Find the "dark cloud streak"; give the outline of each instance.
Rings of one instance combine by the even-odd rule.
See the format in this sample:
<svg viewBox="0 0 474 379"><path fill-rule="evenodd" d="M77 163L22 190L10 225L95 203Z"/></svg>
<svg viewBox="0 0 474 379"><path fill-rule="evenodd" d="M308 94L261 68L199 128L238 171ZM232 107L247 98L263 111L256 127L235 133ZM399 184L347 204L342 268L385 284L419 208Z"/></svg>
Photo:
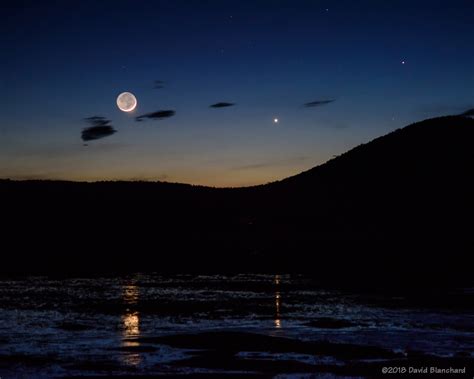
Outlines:
<svg viewBox="0 0 474 379"><path fill-rule="evenodd" d="M89 141L98 139L106 137L112 135L117 132L114 128L110 125L111 121L101 116L94 116L83 119L91 125L91 126L83 129L81 133L81 137L83 141Z"/></svg>
<svg viewBox="0 0 474 379"><path fill-rule="evenodd" d="M210 105L211 108L221 108L233 106L235 105L235 103L223 102L220 102Z"/></svg>
<svg viewBox="0 0 474 379"><path fill-rule="evenodd" d="M304 104L304 106L309 108L310 107L317 107L329 104L335 101L335 99L329 99L327 100L320 100L309 102Z"/></svg>
<svg viewBox="0 0 474 379"><path fill-rule="evenodd" d="M136 121L142 121L145 119L155 119L153 120L168 118L173 116L177 113L173 110L161 110L159 111L153 112L141 115L135 118Z"/></svg>

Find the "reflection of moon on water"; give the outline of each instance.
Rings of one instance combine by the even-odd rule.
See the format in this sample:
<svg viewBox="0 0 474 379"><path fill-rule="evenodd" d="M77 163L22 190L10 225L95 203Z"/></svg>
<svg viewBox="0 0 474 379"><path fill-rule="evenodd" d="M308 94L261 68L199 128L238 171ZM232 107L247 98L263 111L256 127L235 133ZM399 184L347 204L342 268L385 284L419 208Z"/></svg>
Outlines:
<svg viewBox="0 0 474 379"><path fill-rule="evenodd" d="M138 312L128 313L122 315L122 325L123 329L122 336L122 347L127 348L134 348L140 346L140 342L136 340L140 335L140 320ZM126 364L131 366L135 366L139 365L142 361L142 357L139 352L127 351L122 356L122 361Z"/></svg>
<svg viewBox="0 0 474 379"><path fill-rule="evenodd" d="M140 323L139 316L138 312L134 312L132 313L127 313L122 316L123 330L123 336L126 340L126 338L131 338L136 337L140 335L140 330L139 325ZM130 342L132 341L127 341Z"/></svg>
<svg viewBox="0 0 474 379"><path fill-rule="evenodd" d="M123 286L123 293L122 291L123 299L124 303L129 305L137 303L139 298L139 287L133 284L129 284L131 285L127 285Z"/></svg>
<svg viewBox="0 0 474 379"><path fill-rule="evenodd" d="M119 109L125 112L130 112L134 110L136 108L137 104L137 100L135 96L132 93L128 92L122 92L117 98L116 102Z"/></svg>
<svg viewBox="0 0 474 379"><path fill-rule="evenodd" d="M122 324L122 346L126 348L131 348L140 346L140 342L137 340L140 335L140 317L138 312L133 310L136 306L139 300L139 287L132 283L133 284L124 285L122 289L122 295L123 303L129 306L125 311L121 318ZM142 357L140 353L131 351L132 352L126 352L122 357L123 362L128 365L135 366L139 365L142 361Z"/></svg>

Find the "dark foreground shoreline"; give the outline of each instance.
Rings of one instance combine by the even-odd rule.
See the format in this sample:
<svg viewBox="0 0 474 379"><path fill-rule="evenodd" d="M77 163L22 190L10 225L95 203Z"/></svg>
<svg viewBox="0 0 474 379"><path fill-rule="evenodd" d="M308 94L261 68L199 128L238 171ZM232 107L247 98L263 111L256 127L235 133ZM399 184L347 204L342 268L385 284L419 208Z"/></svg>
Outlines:
<svg viewBox="0 0 474 379"><path fill-rule="evenodd" d="M23 366L37 370L40 374L42 365L61 365L70 370L78 370L83 372L94 371L97 375L57 376L63 378L106 377L115 377L114 372L120 377L149 378L163 375L170 378L226 377L267 378L282 375L304 377L311 374L320 375L358 377L374 377L383 376L383 368L392 368L399 370L413 371L434 368L441 370L461 370L460 377L472 377L474 366L474 358L465 356L443 358L414 351L403 353L369 346L323 342L315 343L286 338L269 336L253 333L220 331L192 334L182 334L127 340L141 345L121 349L125 351L152 354L158 352L164 346L188 350L188 358L155 366L153 374L147 375L136 373L134 369L103 358L95 361L83 361L69 362L53 356L0 356L0 365L1 369ZM428 377L423 373L411 373L409 377Z"/></svg>

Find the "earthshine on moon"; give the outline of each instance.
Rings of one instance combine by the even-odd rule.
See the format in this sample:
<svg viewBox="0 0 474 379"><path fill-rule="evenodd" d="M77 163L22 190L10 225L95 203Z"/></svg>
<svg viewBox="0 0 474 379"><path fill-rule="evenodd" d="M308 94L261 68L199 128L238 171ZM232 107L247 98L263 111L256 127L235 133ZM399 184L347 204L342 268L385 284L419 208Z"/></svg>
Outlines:
<svg viewBox="0 0 474 379"><path fill-rule="evenodd" d="M129 112L133 111L136 107L137 106L137 102L136 98L132 93L128 92L123 92L118 96L116 101L117 105L120 110L125 112Z"/></svg>

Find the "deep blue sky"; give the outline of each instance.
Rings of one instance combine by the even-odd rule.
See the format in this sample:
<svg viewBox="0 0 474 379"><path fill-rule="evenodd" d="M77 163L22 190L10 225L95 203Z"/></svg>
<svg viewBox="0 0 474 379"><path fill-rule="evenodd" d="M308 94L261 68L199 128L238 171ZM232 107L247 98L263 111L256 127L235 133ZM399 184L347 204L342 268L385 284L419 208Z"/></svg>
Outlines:
<svg viewBox="0 0 474 379"><path fill-rule="evenodd" d="M388 1L190 1L81 1L15 1L2 6L2 38L0 82L2 93L0 120L0 177L86 180L119 179L163 180L222 186L250 185L283 178L322 163L334 155L409 123L438 115L459 113L474 106L474 0ZM110 120L117 133L83 145L81 130L88 126L83 118L99 115ZM133 114L122 113L115 104L116 95L124 91L134 92L139 104ZM167 119L136 122L135 117L151 111L174 109L177 115ZM334 99L333 103L313 108L302 107L305 102ZM237 103L233 107L213 109L208 105L222 101ZM164 80L164 88L154 89L154 80Z"/></svg>

